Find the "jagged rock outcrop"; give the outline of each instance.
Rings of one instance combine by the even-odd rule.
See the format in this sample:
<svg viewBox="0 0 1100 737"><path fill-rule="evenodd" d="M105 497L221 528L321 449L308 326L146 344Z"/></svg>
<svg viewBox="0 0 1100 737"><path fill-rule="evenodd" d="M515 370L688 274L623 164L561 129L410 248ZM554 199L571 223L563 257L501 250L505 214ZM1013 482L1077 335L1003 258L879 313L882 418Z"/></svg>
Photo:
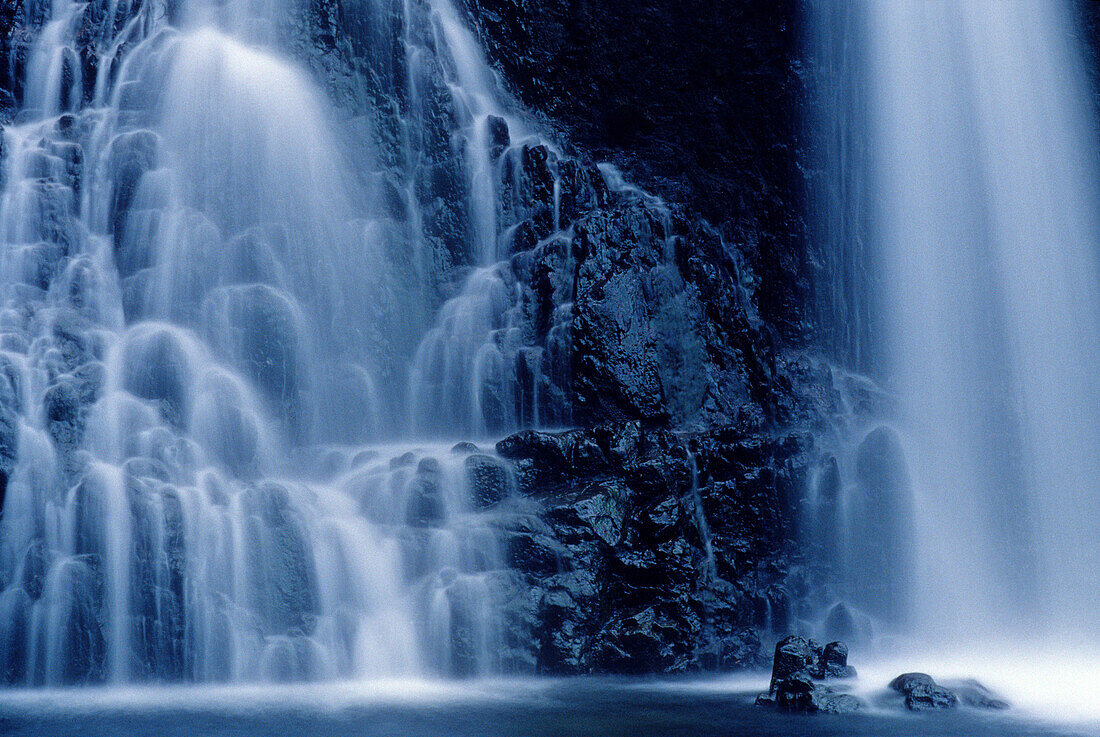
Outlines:
<svg viewBox="0 0 1100 737"><path fill-rule="evenodd" d="M764 660L760 636L770 604L797 552L792 546L794 498L811 456L806 437L792 435L781 439L722 430L683 434L632 422L605 424L559 434L527 431L502 439L496 451L514 464L518 489L530 505L503 523L502 533L508 541L517 577L507 595L515 661L530 663L541 673L667 672L761 666Z"/></svg>
<svg viewBox="0 0 1100 737"><path fill-rule="evenodd" d="M552 2L545 0L464 0L490 58L525 105L539 112L569 140L598 158L612 161L643 187L683 205L712 223L741 253L757 278L759 312L789 340L805 341L811 332L805 300L813 265L806 248L801 210L803 183L799 162L802 119L801 0L730 2L703 0L673 3L639 0Z"/></svg>
<svg viewBox="0 0 1100 737"><path fill-rule="evenodd" d="M773 707L785 712L800 713L849 713L860 709L860 700L849 694L841 693L830 687L818 682L825 679L850 678L855 676L855 670L847 664L847 646L840 642L833 642L823 646L798 636L789 636L776 643L771 679L768 693L760 695L755 703L759 706Z"/></svg>
<svg viewBox="0 0 1100 737"><path fill-rule="evenodd" d="M545 672L670 671L760 664L759 635L787 629L806 590L796 526L803 489L817 460L813 432L835 406L830 374L794 353L813 333L803 303L808 275L800 206L802 180L795 163L799 143L797 3L691 3L675 9L664 3L548 3L537 0L468 0L465 14L511 91L559 135L560 152L532 146L516 162L532 196L530 209L510 233L510 272L528 295L523 309L532 343L544 345L560 369L539 389L544 419L568 404L568 423L586 428L557 435L529 431L503 440L497 451L517 465L518 485L531 510L510 522L506 549L517 574L499 582L517 626L508 638L514 667ZM357 105L345 80L390 52L375 46L350 5L317 2L303 20L309 38L329 51L303 51L345 108ZM557 177L561 227L571 226L571 241L551 239L546 207L553 178ZM617 173L595 167L596 159L611 161L662 200L617 180ZM552 324L565 309L564 336Z"/></svg>

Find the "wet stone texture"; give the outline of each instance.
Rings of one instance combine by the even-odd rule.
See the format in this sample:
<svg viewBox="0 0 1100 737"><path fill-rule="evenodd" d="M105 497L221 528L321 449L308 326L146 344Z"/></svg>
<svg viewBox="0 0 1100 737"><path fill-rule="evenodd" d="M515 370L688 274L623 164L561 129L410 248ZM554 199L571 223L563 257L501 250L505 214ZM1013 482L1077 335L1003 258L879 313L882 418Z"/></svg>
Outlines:
<svg viewBox="0 0 1100 737"><path fill-rule="evenodd" d="M545 673L614 672L618 673L669 672L763 666L766 662L760 631L767 637L767 594L783 581L796 552L791 545L791 513L809 456L805 438L793 435L781 439L723 431L680 433L626 421L558 434L527 431L503 439L496 451L514 463L520 492L531 502L531 514L519 514L505 523L506 534L540 550L540 555L512 559L520 579L515 581L506 610L511 618L515 658ZM847 654L833 650L822 667L842 668ZM777 469L761 478L761 468Z"/></svg>
<svg viewBox="0 0 1100 737"><path fill-rule="evenodd" d="M836 679L855 678L856 670L847 664L847 646L840 642L833 642L823 646L798 636L789 636L776 643L769 693L759 695L756 705L774 708L784 712L797 713L850 713L858 710L862 704L854 696L841 692L821 682Z"/></svg>

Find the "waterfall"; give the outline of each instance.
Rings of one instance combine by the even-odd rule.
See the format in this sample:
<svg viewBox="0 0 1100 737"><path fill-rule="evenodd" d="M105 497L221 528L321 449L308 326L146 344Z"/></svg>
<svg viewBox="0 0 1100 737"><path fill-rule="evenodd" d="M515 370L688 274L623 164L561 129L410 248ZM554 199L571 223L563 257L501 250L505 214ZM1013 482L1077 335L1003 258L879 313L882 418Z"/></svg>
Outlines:
<svg viewBox="0 0 1100 737"><path fill-rule="evenodd" d="M833 292L859 295L869 283L871 303L879 312L875 374L898 399L901 410L882 428L871 431L847 465L847 477L829 484L849 508L840 558L883 556L889 563L885 584L870 592L842 582L843 593L864 608L893 613L895 626L905 625L930 643L1096 642L1100 583L1100 395L1100 225L1097 213L1097 130L1070 3L948 0L898 0L822 12L817 30L840 73L825 104L836 108L824 116L848 128L829 158L833 180L849 179L847 227L826 227L839 254L858 248L870 278L855 274ZM861 547L876 533L888 550L869 553ZM841 562L841 579L861 571ZM863 581L884 575L881 569L863 572ZM833 314L860 314L859 306Z"/></svg>
<svg viewBox="0 0 1100 737"><path fill-rule="evenodd" d="M49 7L30 2L21 21L27 43L12 122L2 128L0 206L0 682L25 685L101 682L289 680L412 674L470 674L496 671L502 625L492 599L491 578L504 567L494 531L495 508L513 489L508 464L471 443L518 428L566 423L567 289L558 278L554 311L535 326L532 292L511 264L536 247L561 249L570 224L559 212L558 151L514 110L450 0L373 0L345 10L365 70L346 89L294 56L285 21L303 10L280 2L53 1Z"/></svg>

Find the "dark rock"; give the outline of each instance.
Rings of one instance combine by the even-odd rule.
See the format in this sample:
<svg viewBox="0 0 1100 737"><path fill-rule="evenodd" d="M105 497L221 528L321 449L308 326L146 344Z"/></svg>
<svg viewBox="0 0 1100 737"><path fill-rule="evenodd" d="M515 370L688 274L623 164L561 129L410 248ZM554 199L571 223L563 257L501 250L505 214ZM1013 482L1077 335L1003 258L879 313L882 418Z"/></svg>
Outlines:
<svg viewBox="0 0 1100 737"><path fill-rule="evenodd" d="M8 482L15 468L19 447L19 419L11 409L5 406L0 406L0 515L2 515Z"/></svg>
<svg viewBox="0 0 1100 737"><path fill-rule="evenodd" d="M233 327L225 338L233 343L228 349L242 358L238 367L250 376L277 414L287 425L291 437L300 437L308 421L302 404L305 380L301 346L305 344L299 309L291 297L267 285L251 284L223 288L217 299L204 307L210 314L210 319L218 319Z"/></svg>
<svg viewBox="0 0 1100 737"><path fill-rule="evenodd" d="M905 696L905 706L912 711L955 708L958 704L958 696L952 691L936 684L930 675L919 673L906 673L895 678L888 686L893 690Z"/></svg>
<svg viewBox="0 0 1100 737"><path fill-rule="evenodd" d="M496 450L500 456L513 462L516 469L519 491L526 494L541 494L557 488L570 477L571 473L566 454L566 450L570 440L569 436L528 430L507 437L497 443Z"/></svg>
<svg viewBox="0 0 1100 737"><path fill-rule="evenodd" d="M119 134L111 143L108 166L112 174L113 186L110 217L117 251L116 255L122 275L128 275L141 266L142 256L130 251L124 237L126 221L140 182L145 173L155 166L159 142L155 134L147 129ZM142 247L146 244L132 244Z"/></svg>
<svg viewBox="0 0 1100 737"><path fill-rule="evenodd" d="M587 528L594 537L613 547L619 544L622 538L623 527L625 523L628 500L630 491L627 487L609 482L596 482L586 488L582 497L567 507L571 513L570 521ZM556 515L560 518L563 513L559 510Z"/></svg>
<svg viewBox="0 0 1100 737"><path fill-rule="evenodd" d="M481 450L479 448L476 444L466 441L458 442L451 448L451 452L456 455L463 455L477 453Z"/></svg>
<svg viewBox="0 0 1100 737"><path fill-rule="evenodd" d="M43 541L35 540L28 548L23 558L22 577L22 585L23 589L32 601L37 601L43 593L46 575L49 567L49 554Z"/></svg>
<svg viewBox="0 0 1100 737"><path fill-rule="evenodd" d="M507 122L503 119L497 116L489 115L486 120L486 125L491 156L498 158L511 143Z"/></svg>
<svg viewBox="0 0 1100 737"><path fill-rule="evenodd" d="M835 714L848 714L858 711L862 705L858 698L850 694L836 693L817 685L814 694L814 705L818 713Z"/></svg>
<svg viewBox="0 0 1100 737"><path fill-rule="evenodd" d="M787 680L776 695L777 704L781 710L792 712L825 713L850 713L856 711L861 707L857 698L849 694L836 693L829 689L813 683L803 677ZM808 684L809 692L801 690Z"/></svg>
<svg viewBox="0 0 1100 737"><path fill-rule="evenodd" d="M79 383L70 377L63 377L43 394L43 401L48 432L56 445L63 451L72 450L78 445L83 436L86 417L86 409Z"/></svg>
<svg viewBox="0 0 1100 737"><path fill-rule="evenodd" d="M850 713L860 708L860 701L853 696L839 692L815 682L815 679L855 676L854 669L847 665L847 648L843 643L837 642L830 643L823 648L812 641L798 636L789 636L777 642L776 646L769 692L758 697L756 705L774 707L782 711L796 713Z"/></svg>
<svg viewBox="0 0 1100 737"><path fill-rule="evenodd" d="M351 460L350 465L354 468L358 467L378 458L379 454L376 450L361 450L355 453Z"/></svg>
<svg viewBox="0 0 1100 737"><path fill-rule="evenodd" d="M539 644L535 659L546 672L641 672L647 669L679 671L707 667L754 667L762 661L758 633L748 629L756 620L751 598L782 589L777 573L762 572L758 562L782 551L786 510L778 504L776 474L767 474L771 467L790 468L791 479L808 467L803 446L789 441L708 433L681 435L629 421L562 433L522 432L502 440L497 450L513 463L521 492L539 503L549 531L530 526L515 529L542 543L545 534L558 546L562 568L527 566L528 583L546 593L530 624L536 630L522 640ZM821 647L798 667L819 666ZM839 645L831 663L839 670Z"/></svg>
<svg viewBox="0 0 1100 737"><path fill-rule="evenodd" d="M438 479L442 471L442 465L438 459L431 457L425 457L418 462L416 471L417 475Z"/></svg>
<svg viewBox="0 0 1100 737"><path fill-rule="evenodd" d="M391 469L393 469L410 466L415 463L417 458L415 453L409 451L399 456L391 458L389 465Z"/></svg>
<svg viewBox="0 0 1100 737"><path fill-rule="evenodd" d="M502 457L512 459L529 458L542 465L550 465L556 471L561 471L566 461L565 454L563 448L566 440L563 436L550 433L526 430L507 437L497 443L496 450Z"/></svg>
<svg viewBox="0 0 1100 737"><path fill-rule="evenodd" d="M10 125L14 120L17 109L17 104L13 94L9 91L0 87L0 126Z"/></svg>
<svg viewBox="0 0 1100 737"><path fill-rule="evenodd" d="M803 673L808 677L810 670L814 665L818 657L809 641L799 636L790 636L776 643L772 672L772 677L769 691L775 691L781 682L794 678Z"/></svg>
<svg viewBox="0 0 1100 737"><path fill-rule="evenodd" d="M852 678L856 676L856 670L847 663L848 649L843 642L831 642L824 646L819 665L820 678Z"/></svg>
<svg viewBox="0 0 1100 737"><path fill-rule="evenodd" d="M790 101L801 94L805 72L797 62L801 49L800 3L752 1L716 4L699 0L673 5L650 0L565 4L543 0L464 0L489 58L525 104L557 122L575 143L624 168L629 177L672 200L685 202L724 229L730 242L753 241L742 246L761 275L761 314L782 324L783 335L802 335L806 330L804 294L809 288L809 273L799 209L804 184L797 166L802 119ZM734 233L753 234L737 241Z"/></svg>
<svg viewBox="0 0 1100 737"><path fill-rule="evenodd" d="M176 331L168 327L132 330L126 337L123 347L123 387L135 396L149 400L157 405L165 419L177 427L184 421L190 410L191 389L195 371L190 352L193 346Z"/></svg>
<svg viewBox="0 0 1100 737"><path fill-rule="evenodd" d="M806 671L799 670L779 678L775 678L775 671L773 671L773 681L769 695L774 701L775 706L784 711L795 712L805 712L814 711L813 695L815 690L815 685Z"/></svg>
<svg viewBox="0 0 1100 737"><path fill-rule="evenodd" d="M292 503L289 490L277 484L267 483L254 489L251 498L263 522L262 527L254 526L248 529L249 538L250 569L257 572L260 578L256 610L262 617L266 633L274 635L310 635L315 627L320 605L311 546L307 542L299 516Z"/></svg>
<svg viewBox="0 0 1100 737"><path fill-rule="evenodd" d="M479 508L485 508L498 503L508 496L509 486L508 471L500 460L487 455L475 454L467 457L464 462L464 466L471 493L473 503Z"/></svg>
<svg viewBox="0 0 1100 737"><path fill-rule="evenodd" d="M829 688L815 683L806 673L799 673L778 683L775 689L770 694L761 694L756 701L757 706L772 707L787 713L803 713L848 714L858 711L861 707L861 703L856 697L849 694L839 693Z"/></svg>
<svg viewBox="0 0 1100 737"><path fill-rule="evenodd" d="M915 558L913 535L909 521L915 512L903 447L895 432L884 426L871 431L859 445L856 455L856 480L859 486L858 502L850 504L850 533L858 539L859 548L853 553L854 562L849 577L852 581L852 601L862 610L886 622L901 623L911 608L909 585Z"/></svg>
<svg viewBox="0 0 1100 737"><path fill-rule="evenodd" d="M511 536L507 541L507 561L510 567L522 573L541 577L553 575L561 569L561 556L553 541L547 537L528 533L520 533Z"/></svg>
<svg viewBox="0 0 1100 737"><path fill-rule="evenodd" d="M643 673L658 669L663 672L682 670L688 653L686 640L692 635L692 625L697 625L690 617L685 618L684 613L653 606L632 614L615 613L597 636L598 650L596 654L597 662L602 670L619 673Z"/></svg>
<svg viewBox="0 0 1100 737"><path fill-rule="evenodd" d="M854 615L847 605L840 601L832 607L826 617L824 628L827 637L843 640L854 641L858 635L858 628L856 624Z"/></svg>

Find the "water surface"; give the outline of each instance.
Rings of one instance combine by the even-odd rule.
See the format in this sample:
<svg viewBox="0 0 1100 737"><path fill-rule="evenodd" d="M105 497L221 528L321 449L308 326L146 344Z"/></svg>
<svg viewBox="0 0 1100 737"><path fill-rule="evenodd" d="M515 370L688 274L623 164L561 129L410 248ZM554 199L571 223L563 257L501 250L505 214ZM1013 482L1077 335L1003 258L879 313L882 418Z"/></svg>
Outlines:
<svg viewBox="0 0 1100 737"><path fill-rule="evenodd" d="M19 691L0 694L0 733L15 736L155 735L162 737L293 735L397 737L440 736L459 737L600 735L606 737L653 737L669 735L807 736L976 737L1075 737L1096 734L1096 725L1061 726L1019 713L989 714L961 709L950 713L910 714L883 703L855 716L795 716L778 714L752 706L758 681L709 680L700 682L573 679L568 680L484 681L463 684L417 681L360 682L314 686L268 686Z"/></svg>

